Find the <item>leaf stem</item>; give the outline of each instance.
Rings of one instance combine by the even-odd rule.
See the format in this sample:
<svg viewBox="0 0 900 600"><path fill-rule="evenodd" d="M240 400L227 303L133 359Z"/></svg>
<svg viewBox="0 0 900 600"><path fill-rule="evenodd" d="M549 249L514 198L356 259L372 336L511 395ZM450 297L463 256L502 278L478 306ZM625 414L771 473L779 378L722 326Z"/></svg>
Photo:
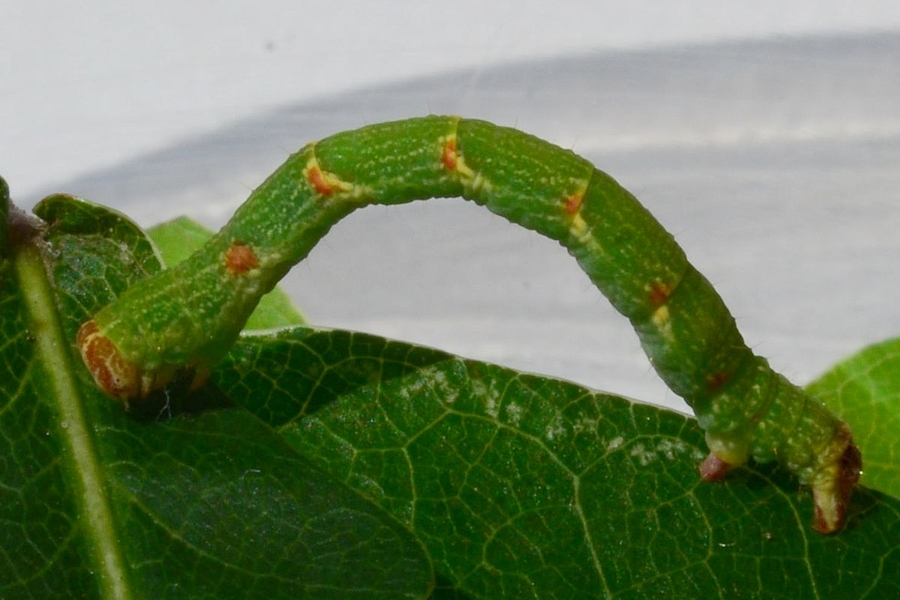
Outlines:
<svg viewBox="0 0 900 600"><path fill-rule="evenodd" d="M19 247L15 257L15 269L28 311L29 331L35 338L43 379L53 390L47 397L55 399L61 425L59 430L69 451L62 454L63 459L70 462L70 471L77 475L70 481L77 487L75 495L80 506L85 534L89 538L88 549L97 566L103 597L122 599L131 597L127 584L126 572L114 530L113 519L106 495L94 445L81 406L81 398L74 378L69 343L62 334L55 303L39 248L31 243Z"/></svg>

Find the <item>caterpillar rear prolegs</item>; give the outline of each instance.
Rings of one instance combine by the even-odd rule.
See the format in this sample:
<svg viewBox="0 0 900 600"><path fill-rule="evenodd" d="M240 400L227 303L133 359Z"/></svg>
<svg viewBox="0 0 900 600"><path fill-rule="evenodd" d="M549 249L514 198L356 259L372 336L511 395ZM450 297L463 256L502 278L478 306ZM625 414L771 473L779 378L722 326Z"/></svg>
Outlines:
<svg viewBox="0 0 900 600"><path fill-rule="evenodd" d="M335 135L304 147L256 189L223 230L186 262L136 285L82 327L77 345L98 384L112 395L127 402L140 400L188 368L196 370L195 386L226 353L260 298L344 216L366 204L397 204L433 197L460 196L562 243L615 308L632 322L654 367L672 390L686 399L705 430L711 453L701 466L702 478L713 481L751 458L761 462L778 461L814 491L817 530L829 534L843 525L849 495L861 471L861 459L846 425L819 402L777 374L746 346L728 310L709 282L692 267L675 241L636 199L608 176L577 155L518 131L480 121L435 116L375 125Z"/></svg>

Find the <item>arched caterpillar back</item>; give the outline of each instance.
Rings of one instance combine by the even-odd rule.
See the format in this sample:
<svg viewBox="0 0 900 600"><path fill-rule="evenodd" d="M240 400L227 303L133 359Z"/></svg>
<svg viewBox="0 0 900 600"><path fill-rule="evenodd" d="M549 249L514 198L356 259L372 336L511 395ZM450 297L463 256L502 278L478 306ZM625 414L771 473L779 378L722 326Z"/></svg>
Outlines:
<svg viewBox="0 0 900 600"><path fill-rule="evenodd" d="M204 248L183 263L133 287L81 328L77 344L94 378L107 393L125 401L136 401L165 386L175 374L190 371L198 386L233 343L259 299L343 217L359 207L371 204L400 204L423 198L461 196L562 243L615 308L632 322L653 365L672 390L689 402L706 434L711 453L699 468L704 479L713 480L752 457L759 462L778 461L813 489L816 511L815 529L827 533L841 528L849 495L859 476L862 461L845 424L817 401L776 373L747 347L720 296L689 262L676 241L631 194L583 158L519 131L456 117L434 116L369 126L312 143L293 155L253 193L232 219Z"/></svg>

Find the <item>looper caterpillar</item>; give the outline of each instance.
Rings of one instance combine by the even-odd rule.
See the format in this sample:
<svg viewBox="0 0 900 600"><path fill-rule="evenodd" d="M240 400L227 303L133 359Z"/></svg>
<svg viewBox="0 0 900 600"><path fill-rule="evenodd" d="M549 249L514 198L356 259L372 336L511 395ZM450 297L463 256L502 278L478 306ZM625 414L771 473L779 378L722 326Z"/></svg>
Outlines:
<svg viewBox="0 0 900 600"><path fill-rule="evenodd" d="M95 380L107 393L126 402L140 399L186 373L198 387L230 346L260 298L323 237L334 223L357 208L369 204L400 204L423 198L463 196L514 222L556 240L565 246L614 307L631 321L653 365L670 388L692 405L711 451L700 467L702 478L713 481L752 457L760 463L778 461L813 489L817 531L834 532L842 526L848 497L859 476L862 462L847 425L816 400L771 370L766 361L750 352L717 292L688 262L682 249L638 201L607 175L574 154L520 132L479 121L435 116L369 126L309 144L291 157L255 191L224 228L203 249L181 264L135 286L81 327L76 343Z"/></svg>

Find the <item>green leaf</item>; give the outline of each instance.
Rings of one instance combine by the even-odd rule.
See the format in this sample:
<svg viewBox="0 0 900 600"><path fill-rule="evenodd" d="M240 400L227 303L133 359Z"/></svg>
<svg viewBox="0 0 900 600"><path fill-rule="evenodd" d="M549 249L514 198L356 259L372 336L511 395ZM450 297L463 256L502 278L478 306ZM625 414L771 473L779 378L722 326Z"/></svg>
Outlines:
<svg viewBox="0 0 900 600"><path fill-rule="evenodd" d="M74 351L74 333L84 318L135 280L160 268L151 244L134 224L116 213L66 196L53 196L34 209L49 225L14 247L13 260L0 264L0 370L0 598L82 597L87 598L265 598L424 597L432 587L432 566L419 541L376 506L318 469L268 426L210 386L175 413L176 395L148 418L138 418L100 394Z"/></svg>
<svg viewBox="0 0 900 600"><path fill-rule="evenodd" d="M245 336L215 376L223 390L283 435L285 440L324 470L375 501L416 533L434 559L439 578L467 598L646 598L753 597L814 598L891 597L900 591L897 551L900 546L900 500L866 489L855 494L848 529L833 537L811 533L808 492L798 489L795 480L777 468L740 469L721 484L701 483L696 466L705 453L702 433L693 418L590 391L571 383L529 375L419 347L356 333L297 328L263 336Z"/></svg>
<svg viewBox="0 0 900 600"><path fill-rule="evenodd" d="M147 230L148 235L156 245L162 256L164 264L171 267L183 261L210 239L214 233L189 217L179 217L156 225Z"/></svg>
<svg viewBox="0 0 900 600"><path fill-rule="evenodd" d="M183 261L213 236L212 232L188 217L180 217L150 228L147 233L159 249L165 265L171 267ZM277 287L263 297L247 323L246 330L257 330L304 324L306 320L293 304L286 292Z"/></svg>
<svg viewBox="0 0 900 600"><path fill-rule="evenodd" d="M893 339L872 345L838 364L808 386L808 390L819 398L844 418L851 427L855 440L864 458L864 469L861 481L867 486L900 498L900 438L897 434L900 429L900 339Z"/></svg>

